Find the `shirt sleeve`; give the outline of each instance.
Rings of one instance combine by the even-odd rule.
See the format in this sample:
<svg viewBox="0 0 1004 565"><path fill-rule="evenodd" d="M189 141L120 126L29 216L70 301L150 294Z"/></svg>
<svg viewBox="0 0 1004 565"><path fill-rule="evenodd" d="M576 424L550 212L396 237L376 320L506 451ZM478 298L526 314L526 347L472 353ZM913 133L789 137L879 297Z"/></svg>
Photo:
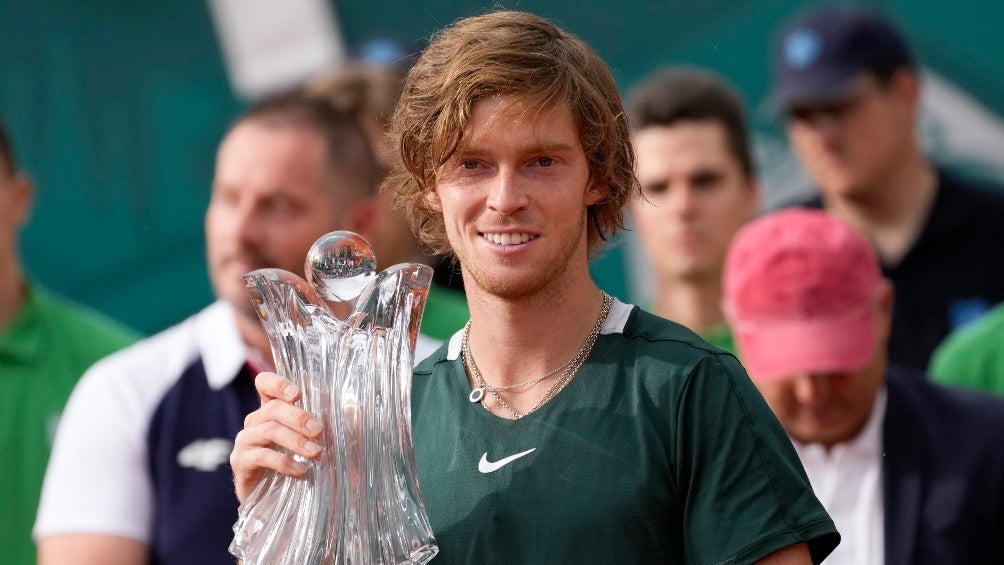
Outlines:
<svg viewBox="0 0 1004 565"><path fill-rule="evenodd" d="M688 563L750 563L788 546L803 542L808 543L814 562L820 562L839 543L839 535L832 521L815 495L789 438L737 360L730 355L718 354L701 361L690 376L683 392L678 414L677 461L680 488L685 499L684 522L685 552Z"/></svg>
<svg viewBox="0 0 1004 565"><path fill-rule="evenodd" d="M100 362L85 373L71 395L60 421L45 476L33 536L35 540L58 534L95 534L120 536L150 542L153 494L144 438L148 416L140 384L143 380L129 370L127 364L118 363L112 358Z"/></svg>

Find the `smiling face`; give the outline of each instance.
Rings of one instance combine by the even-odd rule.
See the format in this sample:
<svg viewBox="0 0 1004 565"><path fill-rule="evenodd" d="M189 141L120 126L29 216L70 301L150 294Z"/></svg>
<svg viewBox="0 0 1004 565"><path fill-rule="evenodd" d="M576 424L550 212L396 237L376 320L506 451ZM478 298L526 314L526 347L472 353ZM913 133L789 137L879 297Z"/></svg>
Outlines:
<svg viewBox="0 0 1004 565"><path fill-rule="evenodd" d="M495 97L475 103L459 148L437 172L435 188L426 194L429 206L443 215L448 241L460 261L466 282L491 295L507 299L517 299L533 295L547 288L560 289L568 281L588 276L586 233L586 207L600 200L602 192L591 188L587 161L571 114L566 105L538 110L513 97Z"/></svg>
<svg viewBox="0 0 1004 565"><path fill-rule="evenodd" d="M219 149L211 198L205 221L209 270L214 292L241 312L254 316L242 276L259 268L282 268L302 277L306 252L318 237L341 226L345 210L351 206L350 201L337 202L331 179L332 172L326 157L324 140L319 134L302 127L273 127L251 121L238 124L227 136Z"/></svg>
<svg viewBox="0 0 1004 565"><path fill-rule="evenodd" d="M638 163L638 175L644 197L637 197L632 200L631 211L639 237L660 281L669 282L677 280L698 281L720 278L725 255L732 237L738 229L756 214L759 204L759 191L756 182L745 174L739 159L728 149L725 126L711 120L679 121L671 126L653 126L642 129L633 136Z"/></svg>

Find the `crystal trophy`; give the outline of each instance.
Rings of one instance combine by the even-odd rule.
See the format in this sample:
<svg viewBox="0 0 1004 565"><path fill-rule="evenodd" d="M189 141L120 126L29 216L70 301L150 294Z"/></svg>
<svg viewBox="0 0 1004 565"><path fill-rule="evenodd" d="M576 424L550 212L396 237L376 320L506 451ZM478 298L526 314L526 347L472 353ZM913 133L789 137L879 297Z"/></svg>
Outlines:
<svg viewBox="0 0 1004 565"><path fill-rule="evenodd" d="M230 551L247 565L303 564L425 564L438 552L417 482L412 444L410 412L411 380L415 344L433 269L420 264L398 264L376 275L376 261L370 244L356 233L341 231L322 235L307 254L304 279L282 269L260 269L243 277L270 343L277 371L301 389L301 406L324 423L321 456L312 461L293 455L308 468L304 478L292 478L270 470L240 507ZM344 321L335 317L323 299L341 302L357 300L353 311Z"/></svg>

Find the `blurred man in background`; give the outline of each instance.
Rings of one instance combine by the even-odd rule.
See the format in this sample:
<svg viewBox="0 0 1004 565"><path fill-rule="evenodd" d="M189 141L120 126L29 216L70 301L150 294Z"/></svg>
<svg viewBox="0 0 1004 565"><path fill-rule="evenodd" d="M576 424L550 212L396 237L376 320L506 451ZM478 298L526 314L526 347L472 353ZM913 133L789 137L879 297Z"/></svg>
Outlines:
<svg viewBox="0 0 1004 565"><path fill-rule="evenodd" d="M982 190L934 168L922 152L916 129L921 90L919 70L902 35L883 17L862 7L838 5L812 8L786 26L775 49L772 102L786 114L788 136L796 155L820 189L821 196L806 204L827 209L861 232L875 247L885 273L896 289L889 349L890 361L924 371L934 347L954 328L977 317L1004 298L1004 261L997 260L1004 237L1004 193Z"/></svg>
<svg viewBox="0 0 1004 565"><path fill-rule="evenodd" d="M306 92L326 99L338 109L356 118L369 139L382 170L386 171L395 157L386 132L387 126L401 93L405 71L394 65L381 65L359 62L350 64L314 80L306 86ZM395 207L390 191L382 190L376 197L375 216L370 233L369 240L374 248L380 269L401 263L412 262L436 266L440 263L429 248L423 246L413 234L401 211ZM434 281L428 295L419 335L430 339L416 353L423 358L462 327L470 315L463 294L440 285Z"/></svg>
<svg viewBox="0 0 1004 565"><path fill-rule="evenodd" d="M98 363L82 377L68 404L46 474L35 530L41 564L146 564L232 564L228 549L238 510L227 456L247 414L260 405L252 377L261 370L273 370L271 350L242 278L248 272L267 267L281 268L302 276L307 251L319 236L336 229L353 230L367 237L374 213L372 200L379 174L367 140L353 119L320 100L297 95L266 100L239 117L220 144L205 225L209 273L217 301L185 321ZM344 303L338 313L346 315Z"/></svg>
<svg viewBox="0 0 1004 565"><path fill-rule="evenodd" d="M28 221L33 203L33 187L29 176L17 168L12 145L4 127L0 123L0 448L6 460L0 469L0 482L3 486L0 505L0 544L3 553L2 562L13 565L27 565L36 563L35 547L31 537L44 472L58 420L73 386L88 367L102 357L135 341L138 335L96 313L51 295L26 279L18 251L18 233Z"/></svg>
<svg viewBox="0 0 1004 565"><path fill-rule="evenodd" d="M655 272L656 282L651 308L654 313L689 327L711 344L734 353L734 345L721 308L721 275L726 252L733 234L758 212L760 191L754 172L744 107L740 96L719 77L709 72L687 68L662 69L639 85L628 99L627 109L637 160L642 194L631 200L631 214L640 240Z"/></svg>
<svg viewBox="0 0 1004 565"><path fill-rule="evenodd" d="M1004 434L1004 401L985 395L943 388L910 371L888 364L886 347L891 325L893 288L882 275L876 254L864 237L842 221L824 211L793 208L767 215L747 225L737 234L727 257L724 279L724 305L744 366L792 439L815 491L843 536L827 563L849 565L935 563L941 564L1004 563L1004 451L998 446Z"/></svg>

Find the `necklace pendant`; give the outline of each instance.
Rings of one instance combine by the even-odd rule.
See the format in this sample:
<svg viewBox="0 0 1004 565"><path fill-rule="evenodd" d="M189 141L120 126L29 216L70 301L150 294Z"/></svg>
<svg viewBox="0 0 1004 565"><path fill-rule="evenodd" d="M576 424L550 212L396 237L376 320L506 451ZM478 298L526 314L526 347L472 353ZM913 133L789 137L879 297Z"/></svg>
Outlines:
<svg viewBox="0 0 1004 565"><path fill-rule="evenodd" d="M479 403L484 397L484 387L475 387L471 392L469 396L469 401L472 403Z"/></svg>

